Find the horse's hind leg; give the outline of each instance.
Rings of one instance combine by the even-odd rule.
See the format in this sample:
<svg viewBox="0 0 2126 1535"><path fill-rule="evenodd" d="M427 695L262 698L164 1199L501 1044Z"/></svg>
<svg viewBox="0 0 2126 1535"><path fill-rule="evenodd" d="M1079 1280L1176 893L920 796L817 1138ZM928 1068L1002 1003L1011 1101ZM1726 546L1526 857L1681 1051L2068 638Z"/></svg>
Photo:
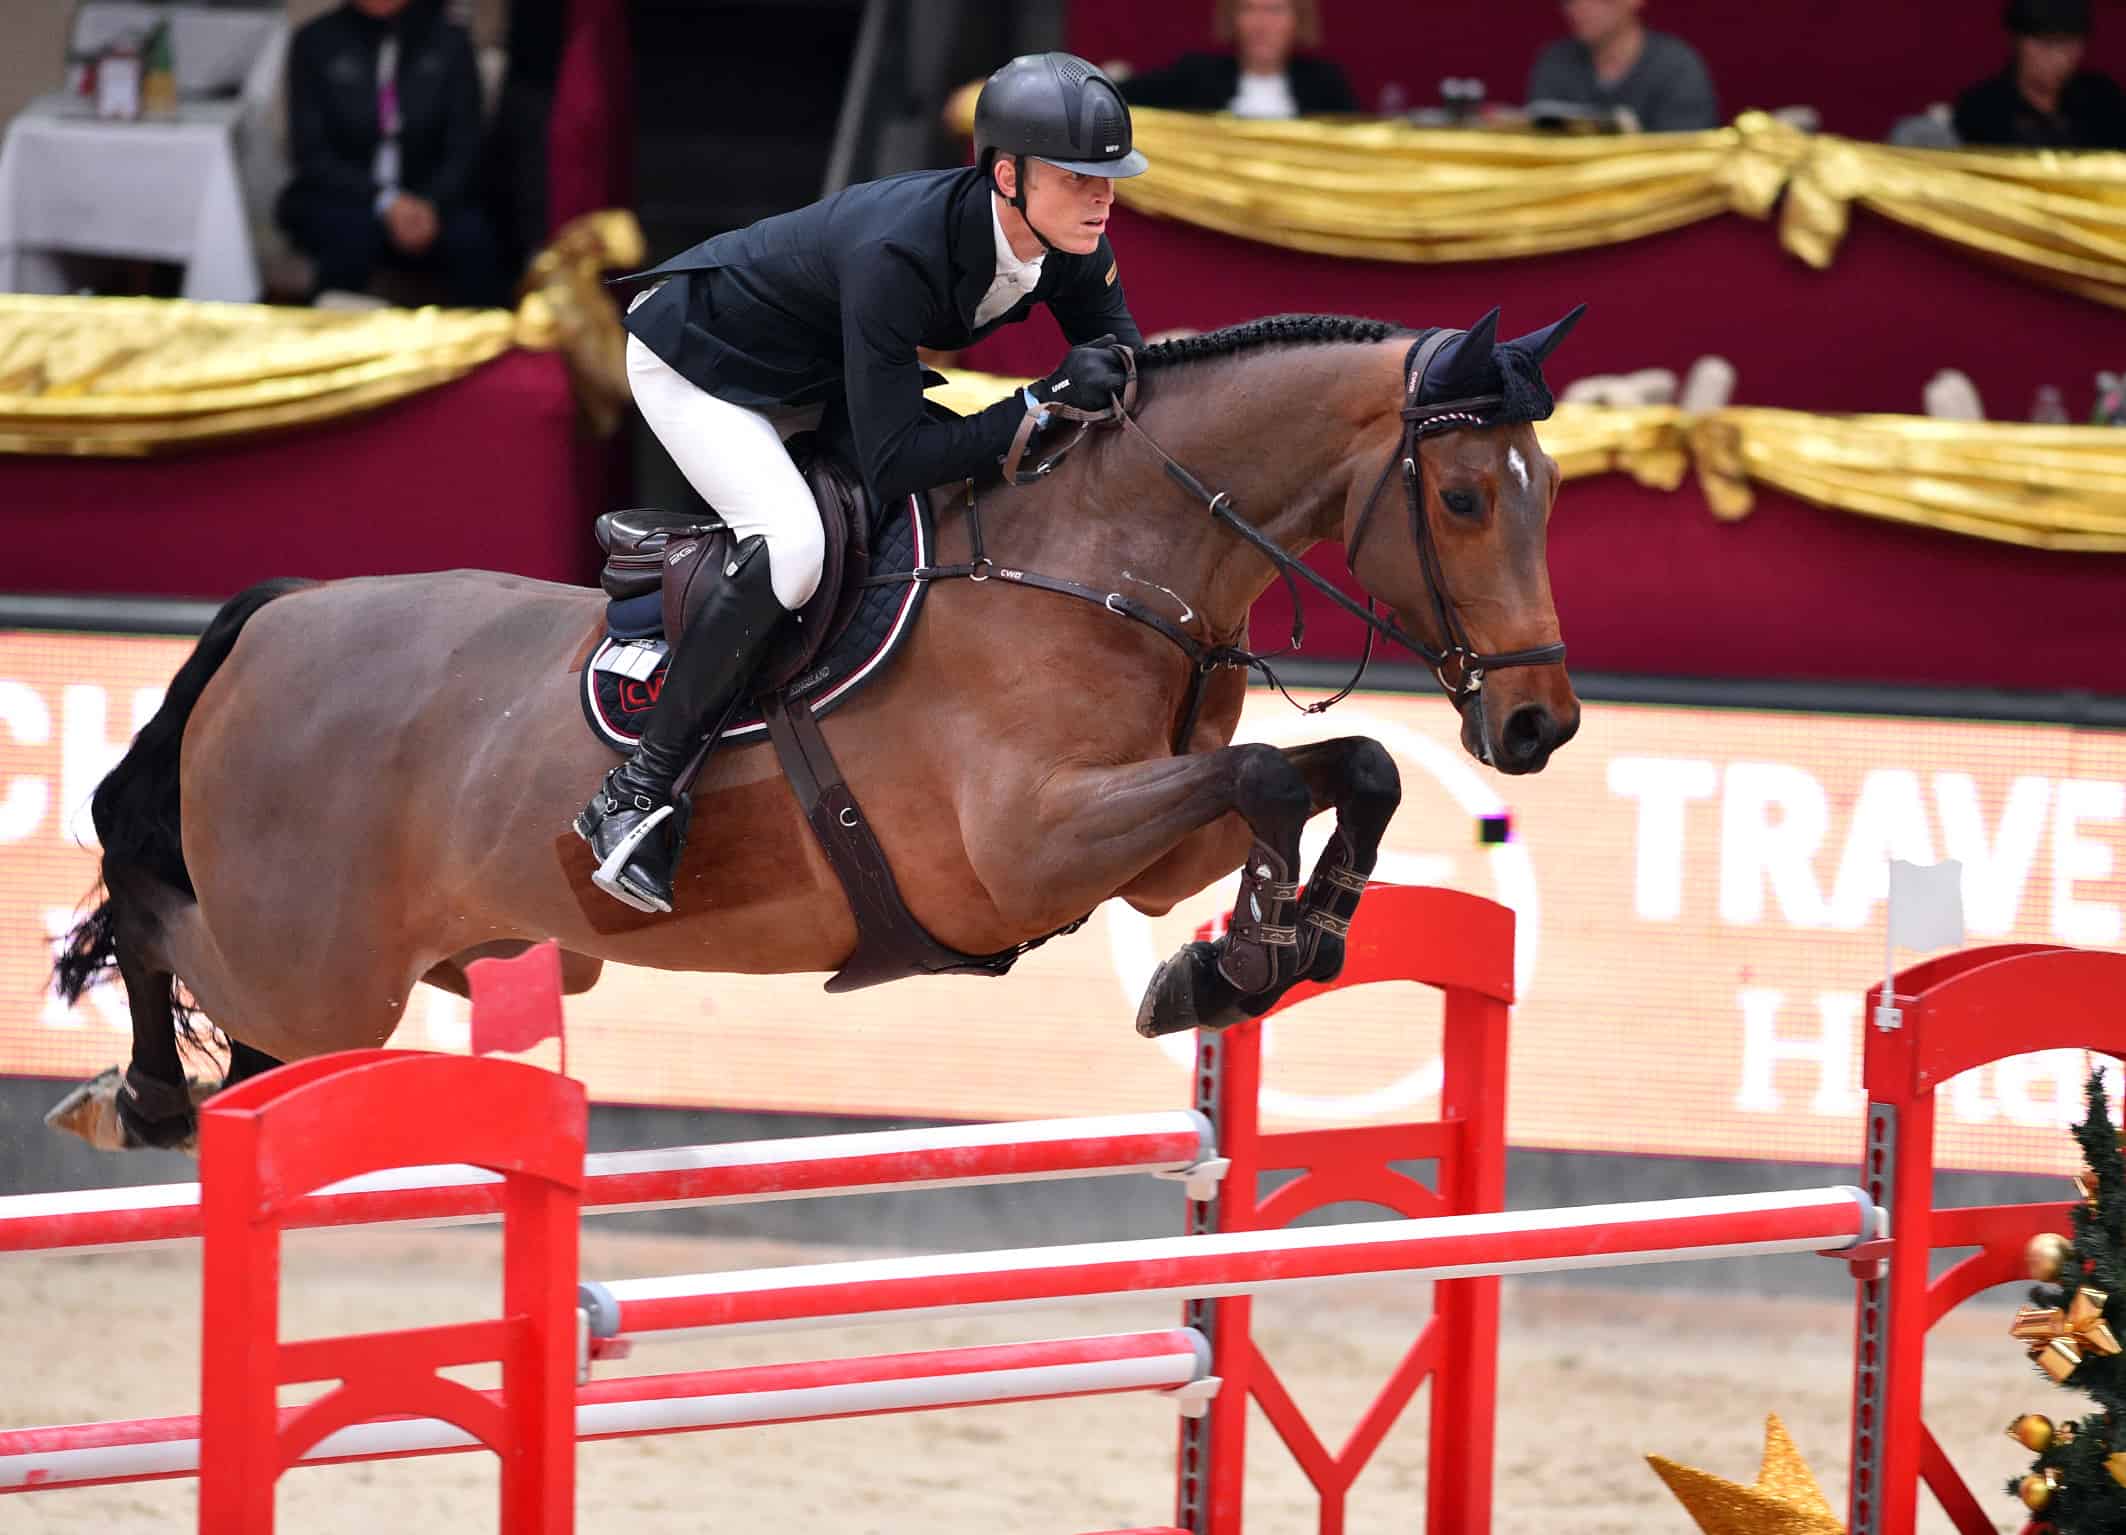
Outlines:
<svg viewBox="0 0 2126 1535"><path fill-rule="evenodd" d="M115 900L107 907L114 930L113 957L126 993L133 1034L131 1057L125 1069L111 1068L69 1093L46 1116L47 1125L73 1133L102 1150L185 1149L196 1133L195 1094L179 1054L174 975L155 952L149 935L141 930L158 924L132 904Z"/></svg>
<svg viewBox="0 0 2126 1535"><path fill-rule="evenodd" d="M119 971L126 990L133 1028L133 1051L116 1099L117 1114L125 1132L127 1145L174 1149L189 1144L197 1130L191 1091L178 1049L173 974L153 968L126 945L119 952Z"/></svg>

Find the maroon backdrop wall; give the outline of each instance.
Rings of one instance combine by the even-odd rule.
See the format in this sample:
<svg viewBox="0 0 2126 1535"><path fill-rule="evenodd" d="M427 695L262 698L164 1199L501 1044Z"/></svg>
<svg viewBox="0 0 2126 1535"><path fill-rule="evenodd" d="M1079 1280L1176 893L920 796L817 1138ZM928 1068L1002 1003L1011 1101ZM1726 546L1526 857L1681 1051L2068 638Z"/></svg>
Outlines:
<svg viewBox="0 0 2126 1535"><path fill-rule="evenodd" d="M1705 56L1729 118L1746 108L1809 104L1821 110L1828 131L1879 139L1897 117L1919 111L2000 68L2006 57L2000 0L1787 0L1772 5L1654 0L1645 8L1649 24L1685 37ZM1372 108L1384 84L1399 82L1413 105L1435 103L1443 76L1474 76L1485 81L1490 99L1519 102L1532 57L1542 43L1564 33L1556 0L1322 0L1325 52L1349 72L1362 105ZM1210 46L1210 0L1071 0L1068 35L1072 49L1098 62L1123 59L1140 68L1156 66L1185 50ZM2099 0L2090 63L2126 75L2126 3Z"/></svg>
<svg viewBox="0 0 2126 1535"><path fill-rule="evenodd" d="M0 455L0 587L10 591L220 598L271 575L331 577L477 567L581 584L596 574L591 524L606 502L607 446L583 432L560 355L513 351L448 385L343 421L145 460Z"/></svg>
<svg viewBox="0 0 2126 1535"><path fill-rule="evenodd" d="M633 136L632 62L625 0L568 0L566 39L554 95L548 133L548 227L551 232L580 214L632 204Z"/></svg>
<svg viewBox="0 0 2126 1535"><path fill-rule="evenodd" d="M1589 374L1661 366L1684 372L1699 355L1718 352L1738 367L1737 402L1826 411L1921 412L1925 380L1945 366L1970 374L1994 419L2022 419L2040 384L2058 384L2076 414L2087 412L2098 368L2118 368L2126 320L2120 313L1979 262L1958 249L1858 210L1836 266L1819 273L1784 253L1771 226L1732 215L1638 241L1531 259L1437 266L1366 262L1294 252L1116 208L1109 230L1133 312L1148 334L1178 326L1208 329L1279 310L1363 314L1413 325L1468 325L1493 304L1504 307L1504 334L1524 334L1584 301L1590 313L1552 364L1553 384ZM1044 309L1028 323L1006 328L967 353L967 365L1021 374L1045 374L1061 352L1061 336Z"/></svg>

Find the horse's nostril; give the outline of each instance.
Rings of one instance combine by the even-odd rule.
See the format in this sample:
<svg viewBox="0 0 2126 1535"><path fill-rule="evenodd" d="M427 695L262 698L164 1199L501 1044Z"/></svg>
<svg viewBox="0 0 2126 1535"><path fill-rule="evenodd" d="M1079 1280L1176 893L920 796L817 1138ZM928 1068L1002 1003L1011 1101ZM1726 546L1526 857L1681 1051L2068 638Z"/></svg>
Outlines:
<svg viewBox="0 0 2126 1535"><path fill-rule="evenodd" d="M1539 756L1548 748L1553 733L1549 713L1537 704L1523 704L1510 714L1502 730L1502 748L1509 760L1525 763Z"/></svg>

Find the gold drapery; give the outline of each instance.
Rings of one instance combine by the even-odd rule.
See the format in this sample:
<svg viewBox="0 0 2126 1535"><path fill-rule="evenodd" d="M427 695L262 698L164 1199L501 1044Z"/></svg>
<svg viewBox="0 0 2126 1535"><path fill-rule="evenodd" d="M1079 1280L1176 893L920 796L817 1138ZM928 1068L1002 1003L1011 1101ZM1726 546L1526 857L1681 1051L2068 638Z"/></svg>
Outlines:
<svg viewBox="0 0 2126 1535"><path fill-rule="evenodd" d="M1511 131L1418 129L1396 120L1316 119L1265 122L1139 107L1133 113L1136 143L1152 163L1146 175L1116 184L1125 205L1280 247L1370 259L1432 263L1516 257L1613 244L1731 212L1767 219L1784 198L1778 236L1790 252L1819 269L1831 264L1855 203L2022 273L2110 305L2126 307L2126 154L1903 149L1798 131L1763 113L1746 113L1726 128L1701 133L1581 137ZM948 119L967 132L977 88L967 87L948 106Z"/></svg>
<svg viewBox="0 0 2126 1535"><path fill-rule="evenodd" d="M1710 508L1722 520L1739 520L1752 510L1754 481L1821 506L2026 547L2090 553L2126 553L2126 429L1967 422L1892 415L1829 416L1754 407L1731 407L1694 416L1673 406L1613 407L1561 404L1537 432L1567 480L1620 471L1654 489L1676 490L1693 466ZM1018 380L959 370L931 395L956 410L969 414L1021 386ZM1215 483L1216 465L1189 466Z"/></svg>
<svg viewBox="0 0 2126 1535"><path fill-rule="evenodd" d="M1148 109L1136 114L1136 140L1152 164L1145 176L1118 183L1118 195L1133 208L1296 249L1377 260L1448 262L1518 257L1609 244L1693 223L1726 211L1763 212L1762 166L1744 153L1738 130L1608 139L1474 131L1421 130L1400 122L1264 122Z"/></svg>
<svg viewBox="0 0 2126 1535"><path fill-rule="evenodd" d="M1854 203L2021 273L2115 307L2126 307L2126 152L2088 152L1903 149L1830 137L1807 139L1793 163L1781 217L1781 239L1787 249L1818 269L1831 265Z"/></svg>
<svg viewBox="0 0 2126 1535"><path fill-rule="evenodd" d="M1709 503L1724 518L1748 515L1753 481L1816 504L1938 530L2049 550L2126 553L2126 428L1967 422L1892 415L1827 416L1758 407L1730 407L1681 423Z"/></svg>
<svg viewBox="0 0 2126 1535"><path fill-rule="evenodd" d="M0 295L0 452L137 457L347 415L453 380L514 346L563 350L579 402L593 427L610 432L627 400L617 316L597 285L602 269L640 263L644 244L632 214L605 211L574 220L536 260L517 310L388 309L346 312L181 301Z"/></svg>

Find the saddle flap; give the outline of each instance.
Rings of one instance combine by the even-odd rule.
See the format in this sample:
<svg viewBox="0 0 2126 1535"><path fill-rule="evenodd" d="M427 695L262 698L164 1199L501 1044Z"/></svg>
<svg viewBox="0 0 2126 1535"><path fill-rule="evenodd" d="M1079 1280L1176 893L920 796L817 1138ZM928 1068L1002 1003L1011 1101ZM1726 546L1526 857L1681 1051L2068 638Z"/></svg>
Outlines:
<svg viewBox="0 0 2126 1535"><path fill-rule="evenodd" d="M656 591L661 583L665 555L675 541L700 537L723 526L719 521L670 512L659 508L632 508L601 514L594 523L595 538L607 557L600 576L600 585L613 599L627 599Z"/></svg>
<svg viewBox="0 0 2126 1535"><path fill-rule="evenodd" d="M824 531L822 575L814 594L777 638L756 680L757 691L783 687L809 669L849 625L862 599L862 584L871 569L872 505L859 477L819 447L815 434L802 434L790 439L789 450L814 498ZM601 587L618 602L660 593L665 638L675 646L693 613L705 599L734 535L721 519L708 520L655 508L634 508L602 514L595 522L595 536L607 557L600 578Z"/></svg>

